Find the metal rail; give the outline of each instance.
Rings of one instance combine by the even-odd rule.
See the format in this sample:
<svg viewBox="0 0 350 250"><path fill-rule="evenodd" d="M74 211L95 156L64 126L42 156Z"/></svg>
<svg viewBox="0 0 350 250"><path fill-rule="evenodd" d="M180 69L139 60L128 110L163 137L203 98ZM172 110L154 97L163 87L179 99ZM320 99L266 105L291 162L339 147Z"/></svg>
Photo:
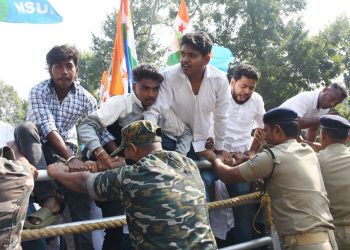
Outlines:
<svg viewBox="0 0 350 250"><path fill-rule="evenodd" d="M43 181L54 180L48 175L47 170L38 170L38 179L37 177L36 181ZM200 161L195 161L195 162L199 169L200 168L209 168L211 167L211 163L209 161L205 160L198 160Z"/></svg>

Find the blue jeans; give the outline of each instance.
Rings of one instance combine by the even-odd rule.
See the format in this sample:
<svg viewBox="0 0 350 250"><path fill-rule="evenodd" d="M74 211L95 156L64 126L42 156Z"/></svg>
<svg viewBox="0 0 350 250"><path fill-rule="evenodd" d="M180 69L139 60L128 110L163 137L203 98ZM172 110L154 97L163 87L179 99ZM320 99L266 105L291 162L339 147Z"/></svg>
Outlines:
<svg viewBox="0 0 350 250"><path fill-rule="evenodd" d="M252 205L246 205L235 207L233 207L233 211L235 223L234 230L234 236L235 244L241 243L255 239L261 237L254 231L253 225L254 217L258 210L259 206L257 203ZM226 185L229 193L230 197L234 197L250 193L250 183L243 182L245 183L238 183Z"/></svg>
<svg viewBox="0 0 350 250"><path fill-rule="evenodd" d="M120 250L118 249L125 250L132 249L131 247L131 243L130 239L127 234L123 234L123 227L116 227L118 228L113 228L105 229L105 235L102 249L105 250ZM102 214L104 218L113 216L122 215L124 214L124 208L121 204L121 201L105 201L103 202L99 201L95 201L96 205L101 208L102 212Z"/></svg>

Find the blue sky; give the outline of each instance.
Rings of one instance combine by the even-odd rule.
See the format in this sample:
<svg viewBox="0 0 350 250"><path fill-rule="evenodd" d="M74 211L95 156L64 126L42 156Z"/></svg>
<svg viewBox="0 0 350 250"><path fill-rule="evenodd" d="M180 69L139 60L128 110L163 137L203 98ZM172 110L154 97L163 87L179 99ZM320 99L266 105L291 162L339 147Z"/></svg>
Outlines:
<svg viewBox="0 0 350 250"><path fill-rule="evenodd" d="M89 1L83 0L48 0L51 4L63 17L63 23L44 25L16 24L0 22L0 32L1 36L0 51L0 80L2 80L7 84L14 86L21 97L27 99L30 88L44 79L48 78L48 74L46 70L45 58L46 54L54 45L67 43L74 44L81 50L88 50L91 43L91 33L99 33L106 14L111 12L115 8L119 8L119 0L113 0ZM304 20L311 34L315 34L325 26L331 22L340 14L345 13L350 17L350 0L308 0L308 7L304 14Z"/></svg>

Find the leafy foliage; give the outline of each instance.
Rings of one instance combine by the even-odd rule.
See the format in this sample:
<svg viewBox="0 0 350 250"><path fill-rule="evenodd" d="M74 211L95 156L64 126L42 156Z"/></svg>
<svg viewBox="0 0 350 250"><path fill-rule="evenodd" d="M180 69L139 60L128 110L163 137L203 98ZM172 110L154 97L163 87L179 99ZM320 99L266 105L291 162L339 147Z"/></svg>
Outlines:
<svg viewBox="0 0 350 250"><path fill-rule="evenodd" d="M1 79L0 82L0 120L11 124L14 126L18 125L24 121L25 120L26 112L28 104L27 101L20 99L17 93L12 86L6 85Z"/></svg>
<svg viewBox="0 0 350 250"><path fill-rule="evenodd" d="M229 48L235 56L235 63L244 62L256 66L260 71L261 75L256 89L264 98L266 110L277 106L290 97L302 91L311 90L331 83L334 79L343 78L348 87L350 87L350 24L349 19L344 16L340 17L317 36L310 36L301 19L301 11L306 7L306 0L187 0L187 4L191 22L195 30L207 32L216 44ZM162 33L165 27L171 27L175 19L180 0L131 0L131 7L135 34L137 54L140 62L149 62L163 67L161 58L165 55L165 47L160 45L160 40L167 40ZM116 11L112 11L102 26L103 37L93 36L92 53L87 53L83 55L80 73L83 86L92 91L98 87L100 78L104 69L108 69L111 59L115 34Z"/></svg>

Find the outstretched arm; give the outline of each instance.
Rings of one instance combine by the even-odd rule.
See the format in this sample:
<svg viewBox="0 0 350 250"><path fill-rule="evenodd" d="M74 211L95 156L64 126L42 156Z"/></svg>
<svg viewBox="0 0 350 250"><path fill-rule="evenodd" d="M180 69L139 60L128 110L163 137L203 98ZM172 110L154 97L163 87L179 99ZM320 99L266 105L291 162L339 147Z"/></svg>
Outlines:
<svg viewBox="0 0 350 250"><path fill-rule="evenodd" d="M232 183L243 182L245 181L241 175L240 172L239 167L231 167L223 163L212 150L207 150L202 152L201 153L201 157L202 156L208 159L212 164L212 166L216 174L219 178L221 180L226 183L230 184Z"/></svg>
<svg viewBox="0 0 350 250"><path fill-rule="evenodd" d="M48 166L48 172L49 176L50 176L61 183L66 187L76 192L84 193L88 192L86 184L88 179L92 174L88 172L81 172L69 173L69 169L67 165L65 165L62 163L55 163Z"/></svg>

